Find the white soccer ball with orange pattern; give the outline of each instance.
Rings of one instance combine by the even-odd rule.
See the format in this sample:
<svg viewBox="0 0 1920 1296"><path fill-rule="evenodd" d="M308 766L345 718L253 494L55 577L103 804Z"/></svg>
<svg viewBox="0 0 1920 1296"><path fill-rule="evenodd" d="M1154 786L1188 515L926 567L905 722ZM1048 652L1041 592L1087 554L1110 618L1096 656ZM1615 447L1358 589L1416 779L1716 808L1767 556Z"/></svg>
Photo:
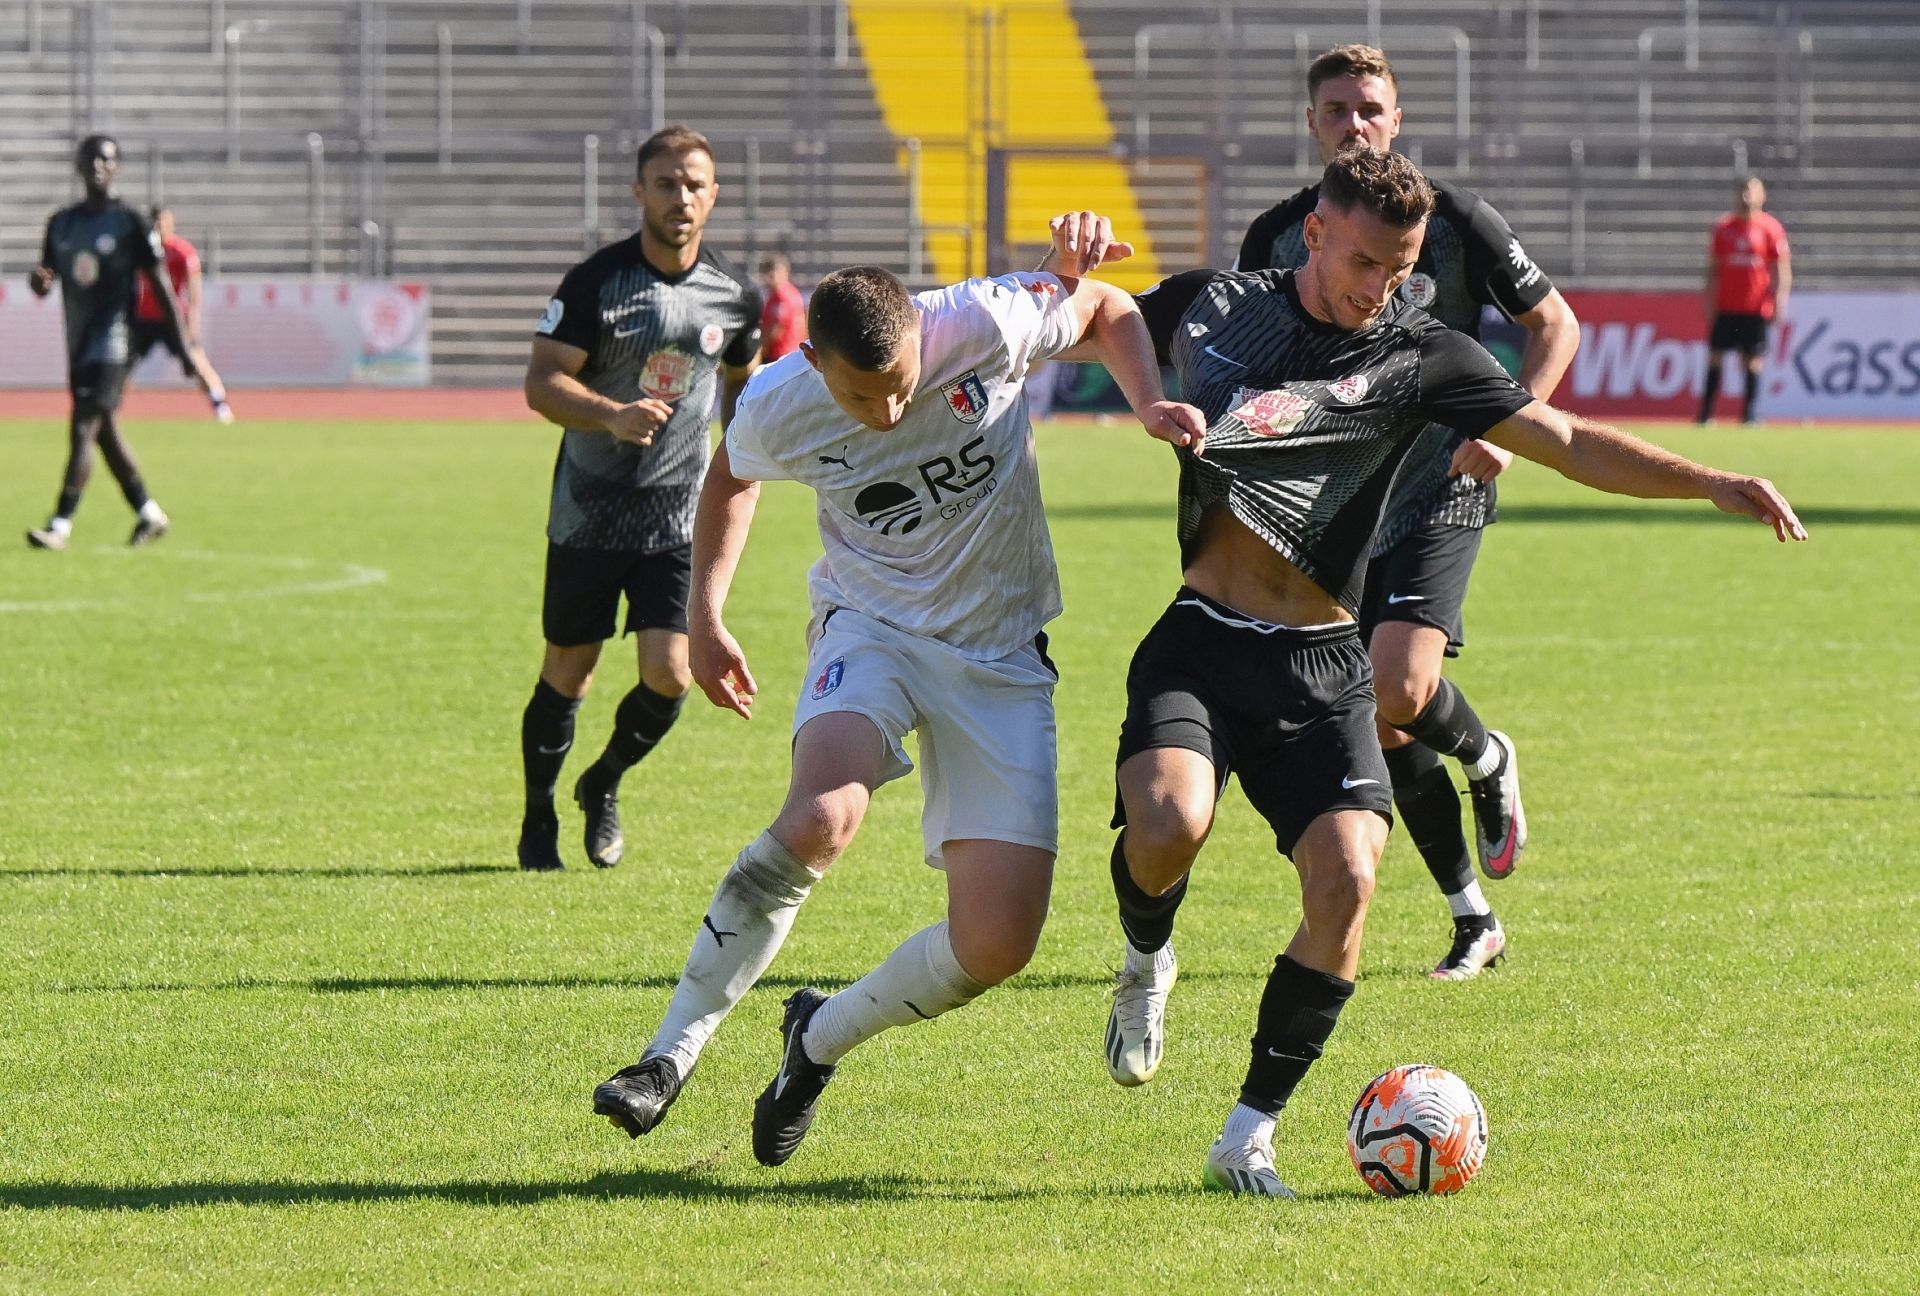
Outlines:
<svg viewBox="0 0 1920 1296"><path fill-rule="evenodd" d="M1348 1149L1355 1168L1376 1193L1389 1197L1417 1194L1449 1194L1464 1188L1480 1170L1488 1145L1488 1123L1484 1108L1474 1091L1455 1074L1432 1065L1410 1064L1393 1068L1368 1082L1355 1104L1348 1125Z"/></svg>

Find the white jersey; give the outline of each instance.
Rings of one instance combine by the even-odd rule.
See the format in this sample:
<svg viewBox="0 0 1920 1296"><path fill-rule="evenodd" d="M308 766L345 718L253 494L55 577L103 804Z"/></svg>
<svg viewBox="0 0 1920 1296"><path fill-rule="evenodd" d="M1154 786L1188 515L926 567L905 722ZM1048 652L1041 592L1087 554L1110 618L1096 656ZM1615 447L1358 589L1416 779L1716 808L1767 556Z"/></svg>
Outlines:
<svg viewBox="0 0 1920 1296"><path fill-rule="evenodd" d="M861 425L840 409L804 355L795 352L756 373L744 392L725 436L732 474L743 480L796 480L814 489L824 554L809 576L815 623L834 608L850 608L908 632L944 642L971 659L999 658L1030 642L1061 609L1057 571L1043 511L1023 380L1029 366L1077 342L1078 325L1062 283L1050 274L1024 273L969 281L914 298L921 315L921 382L900 425L884 433Z"/></svg>

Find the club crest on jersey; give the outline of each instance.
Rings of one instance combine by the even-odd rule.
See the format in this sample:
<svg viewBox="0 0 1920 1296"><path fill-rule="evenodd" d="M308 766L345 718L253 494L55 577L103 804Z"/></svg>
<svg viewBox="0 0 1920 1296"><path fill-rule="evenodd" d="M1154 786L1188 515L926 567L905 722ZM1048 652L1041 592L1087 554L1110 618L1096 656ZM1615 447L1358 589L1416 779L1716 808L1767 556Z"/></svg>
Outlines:
<svg viewBox="0 0 1920 1296"><path fill-rule="evenodd" d="M1401 295L1413 305L1424 309L1431 306L1437 298L1437 282L1433 277L1422 272L1415 272L1407 280L1401 291Z"/></svg>
<svg viewBox="0 0 1920 1296"><path fill-rule="evenodd" d="M811 686L810 695L813 700L821 700L836 691L843 681L845 666L843 658L830 662L816 678Z"/></svg>
<svg viewBox="0 0 1920 1296"><path fill-rule="evenodd" d="M964 424L977 424L988 409L987 394L975 370L970 371L941 386L941 390L951 413Z"/></svg>
<svg viewBox="0 0 1920 1296"><path fill-rule="evenodd" d="M710 356L718 353L724 340L724 331L721 326L715 323L708 323L701 331L699 338L699 344L703 353Z"/></svg>
<svg viewBox="0 0 1920 1296"><path fill-rule="evenodd" d="M1235 398L1245 402L1230 410L1231 414L1245 424L1253 435L1270 438L1284 436L1295 428L1313 407L1309 400L1285 389L1260 391L1242 388Z"/></svg>
<svg viewBox="0 0 1920 1296"><path fill-rule="evenodd" d="M640 388L647 396L668 402L676 401L687 395L693 386L695 366L694 358L675 348L670 347L652 353L643 366L639 381Z"/></svg>
<svg viewBox="0 0 1920 1296"><path fill-rule="evenodd" d="M1352 405L1357 403L1365 397L1369 389L1369 381L1365 374L1357 374L1350 377L1328 384L1328 392L1335 399L1344 404Z"/></svg>
<svg viewBox="0 0 1920 1296"><path fill-rule="evenodd" d="M111 256L117 246L117 242L113 235L106 233L102 233L95 239L95 248L101 256Z"/></svg>

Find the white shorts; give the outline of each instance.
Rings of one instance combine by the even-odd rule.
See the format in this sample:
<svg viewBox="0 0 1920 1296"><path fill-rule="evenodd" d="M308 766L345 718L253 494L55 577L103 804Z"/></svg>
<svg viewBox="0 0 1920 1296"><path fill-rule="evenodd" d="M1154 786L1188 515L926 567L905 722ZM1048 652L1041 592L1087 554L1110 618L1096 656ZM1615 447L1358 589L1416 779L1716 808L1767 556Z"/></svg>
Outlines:
<svg viewBox="0 0 1920 1296"><path fill-rule="evenodd" d="M1056 676L1037 642L993 661L974 660L937 641L911 634L849 609L834 611L813 645L794 718L794 733L819 714L852 713L870 718L887 740L892 758L881 782L903 777L915 768L902 743L906 734L917 730L924 798L923 831L927 863L942 868L945 841L983 839L1033 846L1057 854L1058 823L1056 733L1052 697Z"/></svg>

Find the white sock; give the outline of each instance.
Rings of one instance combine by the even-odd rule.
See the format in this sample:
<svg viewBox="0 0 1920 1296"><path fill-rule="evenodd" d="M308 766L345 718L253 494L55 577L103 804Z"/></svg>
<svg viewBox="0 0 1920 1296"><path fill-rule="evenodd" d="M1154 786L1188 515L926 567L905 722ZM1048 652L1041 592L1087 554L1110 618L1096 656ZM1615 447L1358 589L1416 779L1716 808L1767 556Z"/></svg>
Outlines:
<svg viewBox="0 0 1920 1296"><path fill-rule="evenodd" d="M989 988L966 973L954 953L947 922L943 921L910 936L876 968L823 1003L811 1018L802 1042L808 1057L820 1065L833 1065L854 1047L888 1028L928 1020L970 1002Z"/></svg>
<svg viewBox="0 0 1920 1296"><path fill-rule="evenodd" d="M1497 742L1489 738L1485 749L1477 760L1469 762L1463 758L1461 762L1463 770L1470 780L1484 779L1492 776L1498 771L1504 759L1505 749Z"/></svg>
<svg viewBox="0 0 1920 1296"><path fill-rule="evenodd" d="M1236 1103L1227 1119L1220 1141L1230 1146L1242 1146L1256 1141L1270 1145L1277 1118L1266 1114L1241 1103Z"/></svg>
<svg viewBox="0 0 1920 1296"><path fill-rule="evenodd" d="M1454 918L1490 915L1492 911L1483 894L1477 879L1471 879L1463 890L1446 896L1451 913Z"/></svg>
<svg viewBox="0 0 1920 1296"><path fill-rule="evenodd" d="M156 501L150 498L139 508L138 515L141 519L150 522L161 522L166 520L166 515Z"/></svg>
<svg viewBox="0 0 1920 1296"><path fill-rule="evenodd" d="M72 529L72 522L70 518L56 515L50 518L46 530L54 534L62 536L70 536Z"/></svg>
<svg viewBox="0 0 1920 1296"><path fill-rule="evenodd" d="M782 945L817 876L768 833L763 834L741 852L718 886L661 1023L642 1057L671 1053L683 1077L688 1074L719 1024L764 972Z"/></svg>
<svg viewBox="0 0 1920 1296"><path fill-rule="evenodd" d="M208 398L211 404L217 406L226 403L227 398L224 388L211 388L208 393Z"/></svg>
<svg viewBox="0 0 1920 1296"><path fill-rule="evenodd" d="M1151 953L1142 953L1129 942L1125 946L1125 970L1136 975L1163 974L1175 967L1176 960L1170 943Z"/></svg>

